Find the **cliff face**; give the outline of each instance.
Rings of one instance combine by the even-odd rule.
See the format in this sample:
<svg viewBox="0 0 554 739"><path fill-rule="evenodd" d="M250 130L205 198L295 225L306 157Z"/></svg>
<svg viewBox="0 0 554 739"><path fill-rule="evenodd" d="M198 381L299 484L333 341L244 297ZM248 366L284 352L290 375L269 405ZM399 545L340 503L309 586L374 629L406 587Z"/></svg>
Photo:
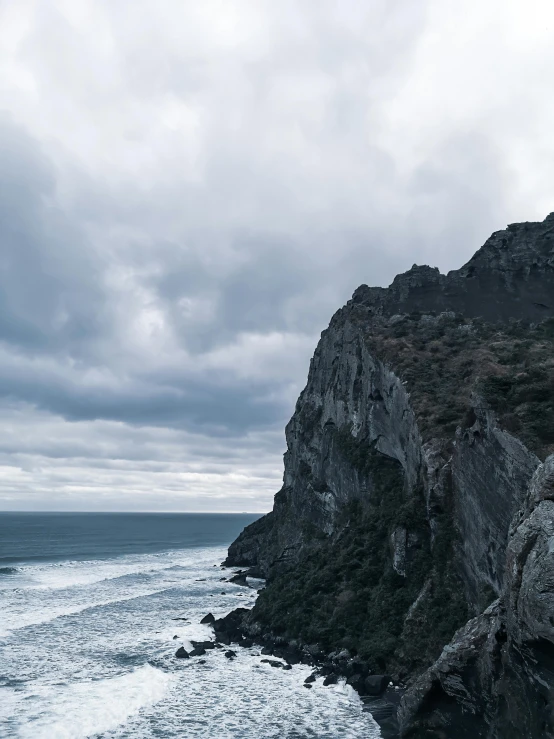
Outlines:
<svg viewBox="0 0 554 739"><path fill-rule="evenodd" d="M550 738L554 736L553 694L554 678L554 454L534 473L523 508L516 515L509 533L506 562L506 577L501 596L490 607L459 630L432 667L415 680L403 700L400 710L400 721L406 737L433 736L463 737L472 736L493 739Z"/></svg>
<svg viewBox="0 0 554 739"><path fill-rule="evenodd" d="M475 736L510 737L496 726L522 726L509 717L513 691L532 728L516 736L550 736L532 732L554 705L547 686L554 659L553 627L546 615L554 592L550 498L551 462L538 466L554 449L554 213L541 223L516 224L494 234L464 267L445 276L428 267L414 267L386 289L361 286L324 331L310 365L308 381L286 430L287 447L283 487L275 498L274 511L245 529L229 550L228 564L250 566L270 579L251 616L261 629L328 649L346 647L379 669L395 673L410 683L401 714L405 731L435 731L458 720L470 703L466 676L482 693L470 710ZM461 625L451 645L440 651ZM441 675L453 675L445 688Z"/></svg>
<svg viewBox="0 0 554 739"><path fill-rule="evenodd" d="M346 456L336 432L347 429L349 434L399 462L403 468L407 486L412 489L419 483L421 464L421 441L407 392L398 377L370 354L358 327L350 320L354 309L341 310L333 319L330 328L324 332L311 362L308 383L298 401L295 413L286 428L287 447L283 489L276 495L274 510L268 517L272 525L267 526L267 517L256 522L241 535L229 550L229 561L243 565L258 565L267 577L294 563L304 548L312 546L311 538L306 535L306 525L326 535L333 533L338 513L350 502L371 497L372 480L369 472Z"/></svg>

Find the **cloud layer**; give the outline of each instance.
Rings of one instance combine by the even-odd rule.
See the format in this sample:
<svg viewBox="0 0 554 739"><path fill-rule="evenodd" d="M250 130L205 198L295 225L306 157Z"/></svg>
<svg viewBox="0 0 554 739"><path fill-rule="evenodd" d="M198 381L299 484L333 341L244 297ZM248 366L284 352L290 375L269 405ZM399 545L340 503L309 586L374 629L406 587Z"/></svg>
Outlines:
<svg viewBox="0 0 554 739"><path fill-rule="evenodd" d="M159 510L267 510L280 483L283 428L306 377L310 354L330 317L361 282L384 285L415 262L453 269L465 262L491 232L513 221L541 219L554 208L551 80L554 72L554 11L546 1L466 3L463 10L438 0L389 2L333 1L162 0L154 5L143 0L9 0L0 4L0 509Z"/></svg>

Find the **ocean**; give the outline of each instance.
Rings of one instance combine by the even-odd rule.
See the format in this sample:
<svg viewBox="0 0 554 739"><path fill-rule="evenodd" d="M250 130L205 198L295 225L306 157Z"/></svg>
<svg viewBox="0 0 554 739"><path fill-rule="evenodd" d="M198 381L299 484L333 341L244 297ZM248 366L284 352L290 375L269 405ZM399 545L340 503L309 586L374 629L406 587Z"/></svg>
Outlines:
<svg viewBox="0 0 554 739"><path fill-rule="evenodd" d="M236 648L236 660L225 659L224 650L210 650L200 659L180 660L174 656L179 645L191 650L190 640L213 639L212 629L198 622L209 611L219 618L237 606L252 607L257 594L255 581L250 589L222 581L234 571L220 568L230 542L257 516L242 514L158 514L0 513L0 738L5 739L193 739L376 739L380 730L363 707L355 691L343 684L324 687L320 678L309 691L302 686L311 669L301 664L286 672L262 662L258 648Z"/></svg>

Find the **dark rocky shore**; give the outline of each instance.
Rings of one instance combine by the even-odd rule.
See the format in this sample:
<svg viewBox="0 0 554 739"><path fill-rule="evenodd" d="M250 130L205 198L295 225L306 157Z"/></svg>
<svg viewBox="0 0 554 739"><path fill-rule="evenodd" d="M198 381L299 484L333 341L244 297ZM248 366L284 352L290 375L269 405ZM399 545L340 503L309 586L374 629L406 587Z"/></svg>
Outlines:
<svg viewBox="0 0 554 739"><path fill-rule="evenodd" d="M278 658L284 662L267 660L275 668L290 669L292 665L301 663L312 666L314 670L304 683L305 689L310 689L313 682L319 677L323 677L323 685L336 684L340 678L344 678L347 684L357 691L364 703L364 708L369 711L380 726L383 739L394 739L398 736L397 709L403 689L399 685L393 686L390 676L370 674L369 666L362 660L353 658L346 649L330 654L323 653L316 647L304 646L295 641L290 642L281 637L275 637L269 634L260 634L251 621L251 609L239 608L231 612L225 617L211 622L217 643L249 648L255 643L261 647L261 654Z"/></svg>
<svg viewBox="0 0 554 739"><path fill-rule="evenodd" d="M394 713L383 722L383 731L404 737L510 739L554 739L554 217L552 213L544 222L514 224L494 234L465 266L444 276L430 267L415 266L386 288L359 287L323 333L312 360L307 383L286 430L287 446L283 487L275 497L274 510L246 528L230 548L226 563L268 580L251 612L236 611L213 625L220 643L253 640L275 656L310 662L329 681L342 674L363 696L393 680L393 685L373 707L375 716Z"/></svg>

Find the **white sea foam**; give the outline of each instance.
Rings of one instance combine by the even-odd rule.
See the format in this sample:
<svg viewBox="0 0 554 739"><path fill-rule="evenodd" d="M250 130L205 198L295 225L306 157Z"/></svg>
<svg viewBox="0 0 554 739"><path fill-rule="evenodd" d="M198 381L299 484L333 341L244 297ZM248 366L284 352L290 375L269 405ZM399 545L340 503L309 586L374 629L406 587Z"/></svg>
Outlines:
<svg viewBox="0 0 554 739"><path fill-rule="evenodd" d="M172 688L150 713L148 723L144 716L138 715L114 731L107 733L103 739L152 739L151 724L155 724L160 735L167 739L182 737L189 739L305 739L316 737L321 739L376 739L379 735L379 729L369 714L363 712L360 700L351 688L342 684L324 687L321 680L316 681L311 689L304 688L303 683L311 668L297 665L287 672L263 663L259 655L254 656L255 650L237 650L237 658L229 662L217 649L207 655L204 666L190 660L176 668L178 678Z"/></svg>
<svg viewBox="0 0 554 739"><path fill-rule="evenodd" d="M75 615L94 608L127 601L135 598L148 596L162 591L158 589L137 589L130 595L120 595L113 598L97 599L80 603L69 602L42 606L33 611L28 609L27 603L23 603L18 607L13 607L3 614L0 630L0 639L5 639L11 633L18 630L47 623L59 618Z"/></svg>
<svg viewBox="0 0 554 739"><path fill-rule="evenodd" d="M30 589L52 590L93 584L134 574L144 574L173 568L194 566L201 567L212 560L216 550L199 550L173 551L140 555L125 555L109 560L81 560L18 566L17 571L19 576L18 586ZM0 583L4 588L13 587L13 583Z"/></svg>
<svg viewBox="0 0 554 739"><path fill-rule="evenodd" d="M233 660L225 659L225 649L209 650L203 659L176 660L175 649L182 644L189 650L191 640L213 639L213 629L198 622L210 610L217 618L238 605L252 606L256 591L219 580L232 573L212 566L224 556L223 549L205 549L157 556L129 557L103 562L94 582L87 580L94 563L75 563L67 569L73 579L69 587L26 588L15 594L4 590L1 598L9 603L5 610L18 628L6 637L6 645L0 658L0 685L3 679L5 697L0 706L0 738L5 739L164 739L336 739L376 739L380 732L352 689L342 684L324 687L320 679L308 690L302 684L311 669L300 664L287 671L263 663L259 650L234 648L238 656ZM63 577L63 565L52 576L43 565L43 584ZM72 611L66 618L55 617L55 608ZM25 626L22 619L51 619Z"/></svg>
<svg viewBox="0 0 554 739"><path fill-rule="evenodd" d="M45 623L61 617L74 615L89 609L156 593L170 586L171 582L181 583L184 575L183 570L193 568L201 573L216 556L221 556L223 550L205 550L129 556L106 561L82 561L24 566L19 569L18 587L2 590L2 618L0 624L0 638L4 640L11 631ZM164 574L161 585L150 575ZM133 582L123 582L122 579L133 577ZM150 582L142 582L141 577Z"/></svg>
<svg viewBox="0 0 554 739"><path fill-rule="evenodd" d="M115 729L141 710L152 706L162 699L174 677L149 665L140 668L119 677L92 682L81 682L64 687L56 686L39 687L32 699L27 701L24 723L19 726L15 735L19 739L86 739Z"/></svg>

